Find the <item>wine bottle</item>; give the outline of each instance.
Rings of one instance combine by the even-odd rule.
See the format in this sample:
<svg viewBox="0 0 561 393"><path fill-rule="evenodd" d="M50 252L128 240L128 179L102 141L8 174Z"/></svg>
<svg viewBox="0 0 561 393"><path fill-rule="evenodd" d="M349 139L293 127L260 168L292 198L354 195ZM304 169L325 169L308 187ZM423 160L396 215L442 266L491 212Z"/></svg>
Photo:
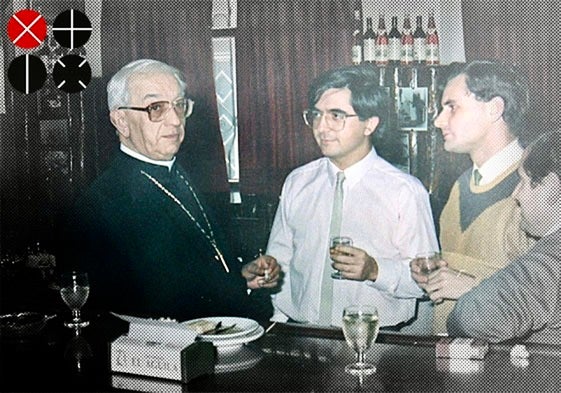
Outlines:
<svg viewBox="0 0 561 393"><path fill-rule="evenodd" d="M362 30L363 26L362 19L362 0L355 0L354 5L353 35L352 57L352 61L355 65L361 63L363 58L363 37Z"/></svg>
<svg viewBox="0 0 561 393"><path fill-rule="evenodd" d="M426 44L426 63L429 65L436 65L440 63L439 48L439 38L437 33L436 26L434 18L434 14L431 12L429 15L427 31Z"/></svg>
<svg viewBox="0 0 561 393"><path fill-rule="evenodd" d="M389 60L388 56L389 46L389 41L385 25L384 15L382 13L379 18L377 35L376 38L376 64L382 66L388 65Z"/></svg>
<svg viewBox="0 0 561 393"><path fill-rule="evenodd" d="M400 62L401 56L401 34L399 31L397 26L398 20L397 16L392 16L392 26L390 31L388 35L389 41L389 49L388 56L390 64L396 65Z"/></svg>
<svg viewBox="0 0 561 393"><path fill-rule="evenodd" d="M375 62L376 56L375 58L376 35L373 29L372 18L368 16L366 19L367 23L367 27L364 34L364 61L371 63Z"/></svg>
<svg viewBox="0 0 561 393"><path fill-rule="evenodd" d="M413 55L414 39L411 26L410 19L409 15L405 15L404 20L403 28L403 32L401 36L401 65L411 65L413 62Z"/></svg>
<svg viewBox="0 0 561 393"><path fill-rule="evenodd" d="M352 62L356 65L361 63L362 61L363 43L363 36L361 31L357 25L355 29L353 32L353 36L352 57Z"/></svg>
<svg viewBox="0 0 561 393"><path fill-rule="evenodd" d="M416 29L413 34L414 42L414 50L413 54L414 62L420 64L424 64L426 60L426 35L422 28L422 16L417 16L416 21Z"/></svg>

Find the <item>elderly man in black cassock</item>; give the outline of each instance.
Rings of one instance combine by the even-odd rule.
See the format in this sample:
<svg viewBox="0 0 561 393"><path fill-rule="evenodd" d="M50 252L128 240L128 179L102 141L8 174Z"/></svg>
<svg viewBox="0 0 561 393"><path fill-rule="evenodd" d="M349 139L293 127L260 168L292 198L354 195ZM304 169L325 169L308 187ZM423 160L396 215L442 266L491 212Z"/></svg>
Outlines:
<svg viewBox="0 0 561 393"><path fill-rule="evenodd" d="M110 117L120 141L120 150L106 171L98 177L78 200L65 229L68 235L63 257L89 273L91 289L91 304L98 309L143 316L176 318L182 320L217 315L246 316L265 320L273 310L258 304L259 288L271 288L277 286L280 270L275 259L269 256L262 256L245 265L240 264L230 250L228 240L185 171L176 160L176 155L184 139L186 118L191 114L194 104L186 95L186 85L182 75L177 69L159 61L143 59L128 64L115 74L107 86Z"/></svg>

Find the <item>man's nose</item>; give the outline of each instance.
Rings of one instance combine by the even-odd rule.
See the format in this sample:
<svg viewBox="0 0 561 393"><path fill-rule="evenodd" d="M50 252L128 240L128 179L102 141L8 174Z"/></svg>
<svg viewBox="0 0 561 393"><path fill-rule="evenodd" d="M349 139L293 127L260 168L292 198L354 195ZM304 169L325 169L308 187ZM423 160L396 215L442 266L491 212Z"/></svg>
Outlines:
<svg viewBox="0 0 561 393"><path fill-rule="evenodd" d="M177 126L182 124L183 120L184 119L180 116L178 114L173 106L168 110L168 111L165 116L165 122L171 125L175 125Z"/></svg>
<svg viewBox="0 0 561 393"><path fill-rule="evenodd" d="M441 129L444 127L445 123L445 118L444 111L441 111L437 116L434 121L435 128L436 127Z"/></svg>
<svg viewBox="0 0 561 393"><path fill-rule="evenodd" d="M329 130L330 128L327 123L326 114L324 113L315 121L316 125L315 129L316 128L319 131L325 130Z"/></svg>

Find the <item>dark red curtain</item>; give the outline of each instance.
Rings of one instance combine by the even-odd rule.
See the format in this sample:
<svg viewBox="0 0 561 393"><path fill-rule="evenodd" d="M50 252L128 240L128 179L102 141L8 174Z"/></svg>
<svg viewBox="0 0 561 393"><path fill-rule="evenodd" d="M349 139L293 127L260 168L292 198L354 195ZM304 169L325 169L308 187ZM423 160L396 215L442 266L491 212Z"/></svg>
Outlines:
<svg viewBox="0 0 561 393"><path fill-rule="evenodd" d="M180 160L187 168L203 192L226 192L228 188L224 151L219 126L213 75L211 33L210 29L212 6L212 1L181 1L177 0L155 1L108 1L103 1L102 28L102 55L104 80L105 84L115 72L128 62L143 58L151 58L163 61L183 71L187 79L188 93L195 101L194 113L186 122L186 138L178 155ZM99 117L106 119L105 105ZM109 142L113 146L118 143L112 138ZM108 135L113 136L114 132L108 131Z"/></svg>
<svg viewBox="0 0 561 393"><path fill-rule="evenodd" d="M238 26L236 35L239 138L240 148L240 186L242 193L257 193L278 195L285 176L295 167L321 155L309 129L304 125L301 114L307 103L307 88L312 79L325 70L347 64L351 64L352 2L337 0L282 0L272 1L250 0L238 0Z"/></svg>
<svg viewBox="0 0 561 393"><path fill-rule="evenodd" d="M531 139L540 132L561 128L561 118L559 114L559 103L561 96L561 69L559 65L559 39L561 28L561 4L558 0L525 1L499 0L488 1L462 0L462 7L466 57L467 61L478 59L497 59L519 65L528 76L530 87L531 107L527 139Z"/></svg>

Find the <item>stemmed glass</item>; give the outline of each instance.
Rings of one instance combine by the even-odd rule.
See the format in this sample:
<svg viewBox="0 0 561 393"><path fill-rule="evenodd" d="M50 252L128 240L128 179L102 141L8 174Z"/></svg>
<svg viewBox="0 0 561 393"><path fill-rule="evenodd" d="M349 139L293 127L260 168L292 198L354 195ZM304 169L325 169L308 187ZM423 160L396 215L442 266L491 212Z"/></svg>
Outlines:
<svg viewBox="0 0 561 393"><path fill-rule="evenodd" d="M346 236L338 236L331 239L330 248L330 255L346 255L346 254L336 250L336 246L352 246L353 242L351 238ZM334 279L344 279L340 271L335 271L330 275Z"/></svg>
<svg viewBox="0 0 561 393"><path fill-rule="evenodd" d="M372 343L376 339L379 329L378 312L376 307L372 305L353 305L345 308L343 314L343 331L347 344L357 352L357 362L350 364L345 367L345 372L355 375L368 375L376 372L376 367L373 365L364 361L364 352L369 349Z"/></svg>
<svg viewBox="0 0 561 393"><path fill-rule="evenodd" d="M60 280L60 292L62 299L71 310L72 312L72 320L64 323L65 326L71 328L79 328L88 326L89 322L81 319L80 310L86 302L88 298L90 289L87 273L81 272L73 271L71 272L62 274Z"/></svg>

